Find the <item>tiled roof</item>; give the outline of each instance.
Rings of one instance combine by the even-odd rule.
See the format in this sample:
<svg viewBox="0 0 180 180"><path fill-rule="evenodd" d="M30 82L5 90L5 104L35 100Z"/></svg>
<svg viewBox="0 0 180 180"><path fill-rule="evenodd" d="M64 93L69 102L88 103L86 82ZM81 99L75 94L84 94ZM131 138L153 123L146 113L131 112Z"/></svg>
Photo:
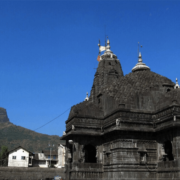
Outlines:
<svg viewBox="0 0 180 180"><path fill-rule="evenodd" d="M9 153L10 153L19 149L22 149L28 152L30 153L28 154L33 154L33 153L26 149L21 146L19 146L15 148L8 152Z"/></svg>

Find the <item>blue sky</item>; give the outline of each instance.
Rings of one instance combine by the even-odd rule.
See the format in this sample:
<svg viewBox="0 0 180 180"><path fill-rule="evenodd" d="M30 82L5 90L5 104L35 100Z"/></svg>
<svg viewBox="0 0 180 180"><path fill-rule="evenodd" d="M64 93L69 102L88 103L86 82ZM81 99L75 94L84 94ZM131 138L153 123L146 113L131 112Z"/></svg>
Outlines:
<svg viewBox="0 0 180 180"><path fill-rule="evenodd" d="M98 65L97 59L98 51L98 41L101 40L102 45L104 45L105 35L105 28L111 44L111 49L118 57L121 63L124 74L128 74L137 62L137 43L140 42L144 47L141 49L143 61L150 67L152 71L165 76L175 82L176 77L180 79L180 20L180 1L111 1L94 0L90 1L0 1L0 65L1 63L0 78L1 83L0 92L0 106L6 109L11 122L17 125L33 130L37 128L56 117L72 106L84 100L86 92L90 92L92 86L95 70ZM69 111L57 119L37 131L44 134L55 135L61 136L65 128L65 121L68 117Z"/></svg>

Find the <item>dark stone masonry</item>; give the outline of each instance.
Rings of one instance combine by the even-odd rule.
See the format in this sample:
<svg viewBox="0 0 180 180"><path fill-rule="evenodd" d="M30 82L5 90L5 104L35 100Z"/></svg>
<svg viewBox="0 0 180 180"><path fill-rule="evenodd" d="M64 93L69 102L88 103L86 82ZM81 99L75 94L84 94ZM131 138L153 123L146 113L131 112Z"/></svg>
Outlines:
<svg viewBox="0 0 180 180"><path fill-rule="evenodd" d="M0 180L50 180L54 179L54 177L58 175L62 177L63 180L65 179L64 170L64 168L59 169L55 168L46 168L28 167L29 168L21 167L0 167Z"/></svg>
<svg viewBox="0 0 180 180"><path fill-rule="evenodd" d="M101 56L92 87L90 97L83 102L72 107L66 125L66 131L61 139L66 141L66 180L83 180L87 179L92 180L116 180L120 179L127 180L180 180L180 91L178 82L174 83L169 79L156 73L152 72L148 66L142 62L142 58L140 52L138 62L132 70L132 72L124 76L120 62L110 49L110 44L108 40L105 53Z"/></svg>

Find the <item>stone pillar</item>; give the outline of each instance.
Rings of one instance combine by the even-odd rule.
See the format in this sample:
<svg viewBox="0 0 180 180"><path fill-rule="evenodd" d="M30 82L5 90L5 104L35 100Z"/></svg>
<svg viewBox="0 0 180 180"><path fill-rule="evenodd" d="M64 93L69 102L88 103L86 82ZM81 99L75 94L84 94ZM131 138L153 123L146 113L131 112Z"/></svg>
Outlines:
<svg viewBox="0 0 180 180"><path fill-rule="evenodd" d="M103 150L102 146L96 146L96 153L97 163L102 163L103 159L103 152L102 148Z"/></svg>
<svg viewBox="0 0 180 180"><path fill-rule="evenodd" d="M174 152L172 152L174 156L174 159L180 158L180 131L179 133L180 130L177 130L175 134L175 136L172 143L173 149L172 151Z"/></svg>
<svg viewBox="0 0 180 180"><path fill-rule="evenodd" d="M158 143L158 159L159 161L163 161L165 155L166 155L164 147L164 144L162 143Z"/></svg>
<svg viewBox="0 0 180 180"><path fill-rule="evenodd" d="M67 147L65 147L66 149L65 155L66 153L65 158L65 176L66 178L64 179L69 180L70 180L70 176L71 164L71 160L72 156L69 148ZM70 145L69 143L68 146Z"/></svg>
<svg viewBox="0 0 180 180"><path fill-rule="evenodd" d="M74 142L73 145L73 150L72 148L73 152L73 163L78 163L79 157L79 143L78 142Z"/></svg>

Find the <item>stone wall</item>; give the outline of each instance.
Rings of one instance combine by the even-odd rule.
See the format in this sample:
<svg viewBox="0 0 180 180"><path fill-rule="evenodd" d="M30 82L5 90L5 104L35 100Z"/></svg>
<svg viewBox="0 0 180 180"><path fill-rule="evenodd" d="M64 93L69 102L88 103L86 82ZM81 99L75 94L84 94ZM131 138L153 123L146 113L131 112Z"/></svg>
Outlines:
<svg viewBox="0 0 180 180"><path fill-rule="evenodd" d="M173 161L166 161L160 162L158 163L157 176L157 180L165 180L163 179L170 180L179 180L180 178L180 159L177 159Z"/></svg>
<svg viewBox="0 0 180 180"><path fill-rule="evenodd" d="M54 177L55 176L59 175L60 176L64 179L63 180L65 179L64 170L64 168L58 168L60 169L54 168L45 168L31 167L27 168L13 167L0 167L0 180L52 180Z"/></svg>

